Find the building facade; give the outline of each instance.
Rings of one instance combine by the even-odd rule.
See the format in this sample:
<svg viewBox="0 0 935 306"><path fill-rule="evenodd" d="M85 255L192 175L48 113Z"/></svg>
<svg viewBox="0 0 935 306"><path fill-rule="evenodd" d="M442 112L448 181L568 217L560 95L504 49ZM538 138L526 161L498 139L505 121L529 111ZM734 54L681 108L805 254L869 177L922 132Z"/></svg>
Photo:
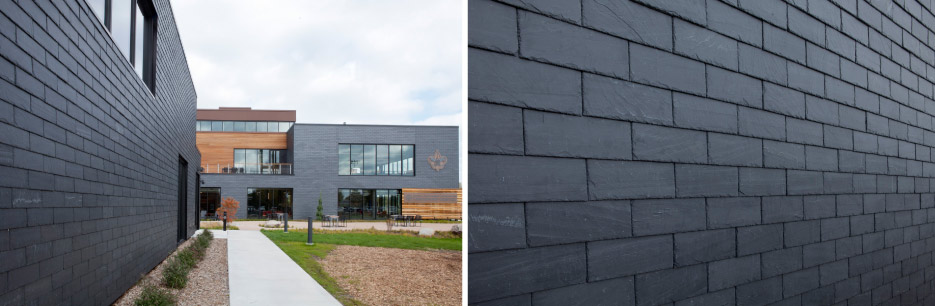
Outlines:
<svg viewBox="0 0 935 306"><path fill-rule="evenodd" d="M108 1L101 0L51 1L0 1L0 305L104 305L112 303L166 257L197 227L197 166L201 159L195 144L196 95L169 0Z"/></svg>
<svg viewBox="0 0 935 306"><path fill-rule="evenodd" d="M651 0L511 1L470 0L468 5L469 189L468 304L490 305L935 305L933 263L935 244L935 94L934 7L931 1L734 0L664 1Z"/></svg>
<svg viewBox="0 0 935 306"><path fill-rule="evenodd" d="M416 214L404 208L404 197L411 202L427 197L426 189L455 191L458 187L458 128L454 126L399 126L375 125L295 124L295 111L261 110L222 107L216 110L198 109L197 143L203 155L200 209L202 217L211 219L222 198L230 197L240 202L237 218L266 218L272 213L288 213L292 218L300 219L316 215L319 198L325 215L338 215L348 219L380 219L399 214ZM442 199L435 197L429 202L442 202L458 206L456 214L460 217L460 200L452 195ZM423 212L427 218L450 218ZM404 196L404 190L410 193L409 197Z"/></svg>

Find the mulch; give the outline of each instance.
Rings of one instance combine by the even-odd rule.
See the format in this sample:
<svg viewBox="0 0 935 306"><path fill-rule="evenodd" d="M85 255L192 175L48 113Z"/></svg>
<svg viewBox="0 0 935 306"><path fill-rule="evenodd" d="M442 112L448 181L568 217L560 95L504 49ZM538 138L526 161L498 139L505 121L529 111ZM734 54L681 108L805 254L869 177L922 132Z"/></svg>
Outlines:
<svg viewBox="0 0 935 306"><path fill-rule="evenodd" d="M336 247L328 256L320 261L323 268L344 289L355 299L369 305L461 305L462 256L460 251L425 251L371 247L349 246L340 245Z"/></svg>
<svg viewBox="0 0 935 306"><path fill-rule="evenodd" d="M165 267L169 257L146 275L140 281L112 305L125 306L133 305L135 300L142 291L144 284L154 284L168 290L178 297L178 305L229 305L229 293L227 255L227 239L214 238L207 250L205 257L189 274L189 281L184 289L168 289L159 285L162 279L162 271ZM195 240L193 238L180 245L176 252L182 250Z"/></svg>

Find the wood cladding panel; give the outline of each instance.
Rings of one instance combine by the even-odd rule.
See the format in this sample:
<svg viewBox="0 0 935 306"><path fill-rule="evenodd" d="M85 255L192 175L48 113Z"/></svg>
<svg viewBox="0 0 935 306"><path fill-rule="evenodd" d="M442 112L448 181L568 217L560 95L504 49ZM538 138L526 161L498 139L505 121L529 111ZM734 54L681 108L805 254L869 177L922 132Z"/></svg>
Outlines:
<svg viewBox="0 0 935 306"><path fill-rule="evenodd" d="M462 189L425 189L405 188L401 190L403 195L402 204L402 213L405 215L421 215L423 219L462 219Z"/></svg>
<svg viewBox="0 0 935 306"><path fill-rule="evenodd" d="M234 163L233 156L234 149L287 149L288 146L286 133L260 133L238 132L196 132L196 144L202 156L202 168L206 165L211 165L212 169L219 163L222 168Z"/></svg>

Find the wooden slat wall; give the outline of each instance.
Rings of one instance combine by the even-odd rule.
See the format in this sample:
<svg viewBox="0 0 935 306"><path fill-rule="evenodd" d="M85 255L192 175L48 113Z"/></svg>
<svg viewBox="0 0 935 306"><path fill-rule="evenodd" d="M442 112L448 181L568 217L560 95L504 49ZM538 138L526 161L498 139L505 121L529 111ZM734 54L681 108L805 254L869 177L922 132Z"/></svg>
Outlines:
<svg viewBox="0 0 935 306"><path fill-rule="evenodd" d="M222 168L229 164L233 165L233 151L235 148L240 149L287 149L287 133L260 133L238 132L196 132L196 144L202 156L201 161L202 168L205 164L210 164L213 170L216 164L221 164Z"/></svg>
<svg viewBox="0 0 935 306"><path fill-rule="evenodd" d="M462 219L462 189L417 189L411 188L401 190L403 195L402 204L402 213L405 215L421 215L423 219ZM407 194L411 195L419 193L420 201L430 197L425 194L456 194L457 203L431 203L423 201L414 202L415 196L407 196Z"/></svg>

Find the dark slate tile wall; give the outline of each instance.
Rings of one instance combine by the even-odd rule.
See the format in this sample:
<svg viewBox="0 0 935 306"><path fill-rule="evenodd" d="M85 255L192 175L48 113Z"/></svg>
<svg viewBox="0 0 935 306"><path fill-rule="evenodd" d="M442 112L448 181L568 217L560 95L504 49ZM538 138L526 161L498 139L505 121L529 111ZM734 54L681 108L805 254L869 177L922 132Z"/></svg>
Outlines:
<svg viewBox="0 0 935 306"><path fill-rule="evenodd" d="M156 93L150 93L84 1L0 0L0 305L105 305L111 303L176 248L177 208L177 166L180 155L189 162L189 234L193 233L197 198L195 169L200 160L194 138L196 95L168 0L154 0L158 16Z"/></svg>
<svg viewBox="0 0 935 306"><path fill-rule="evenodd" d="M509 1L469 0L469 303L480 305L568 305L573 304L662 305L933 305L935 237L935 92L935 4L931 1L727 0L641 0Z"/></svg>

